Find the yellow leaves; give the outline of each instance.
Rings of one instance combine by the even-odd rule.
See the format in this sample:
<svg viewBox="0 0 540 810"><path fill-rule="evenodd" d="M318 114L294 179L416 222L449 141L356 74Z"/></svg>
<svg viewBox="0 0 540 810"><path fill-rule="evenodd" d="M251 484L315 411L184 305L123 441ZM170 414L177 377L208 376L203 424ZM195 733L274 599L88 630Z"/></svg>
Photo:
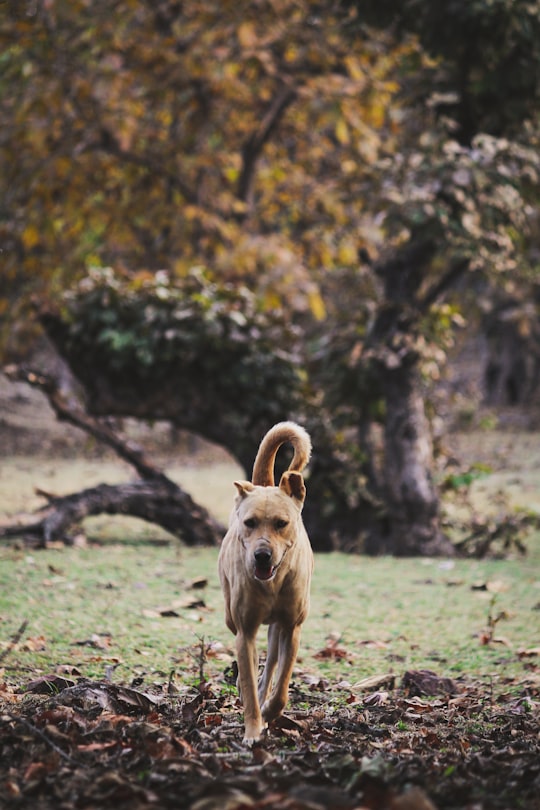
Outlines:
<svg viewBox="0 0 540 810"><path fill-rule="evenodd" d="M350 175L355 173L358 169L356 161L351 159L345 159L341 164L340 168L344 175Z"/></svg>
<svg viewBox="0 0 540 810"><path fill-rule="evenodd" d="M359 59L353 56L346 56L344 60L349 75L353 80L358 81L365 81L365 73L362 67L362 65Z"/></svg>
<svg viewBox="0 0 540 810"><path fill-rule="evenodd" d="M372 100L372 102L366 108L367 118L369 122L374 128L379 129L383 127L386 118L387 108L382 97L376 95Z"/></svg>
<svg viewBox="0 0 540 810"><path fill-rule="evenodd" d="M239 166L234 166L230 165L232 166L225 167L223 171L224 177L231 183L236 183L238 180L240 172Z"/></svg>
<svg viewBox="0 0 540 810"><path fill-rule="evenodd" d="M67 157L62 156L56 158L54 162L55 167L58 177L62 178L66 178L73 170L72 161Z"/></svg>
<svg viewBox="0 0 540 810"><path fill-rule="evenodd" d="M350 241L345 241L340 244L337 255L338 262L342 265L349 266L356 266L358 263L358 253L355 244Z"/></svg>
<svg viewBox="0 0 540 810"><path fill-rule="evenodd" d="M25 248L30 250L39 244L40 238L40 233L35 225L27 225L23 231L21 235L21 239Z"/></svg>
<svg viewBox="0 0 540 810"><path fill-rule="evenodd" d="M327 268L333 266L335 258L334 253L330 246L326 242L322 241L317 246L317 251L319 262L322 266Z"/></svg>
<svg viewBox="0 0 540 810"><path fill-rule="evenodd" d="M241 64L232 62L226 62L222 67L223 80L228 81L232 81L237 79L241 71Z"/></svg>
<svg viewBox="0 0 540 810"><path fill-rule="evenodd" d="M217 213L200 206L192 205L188 205L183 208L183 216L189 222L196 223L197 227L202 228L208 236L212 235L216 238L228 241L232 241L235 237L237 233L237 228L236 223L221 216ZM240 202L240 206L244 205Z"/></svg>
<svg viewBox="0 0 540 810"><path fill-rule="evenodd" d="M247 49L252 49L256 47L258 39L253 22L243 22L237 30L237 34L238 40L242 48Z"/></svg>
<svg viewBox="0 0 540 810"><path fill-rule="evenodd" d="M232 200L232 211L236 214L243 215L247 213L248 208L245 202L237 199Z"/></svg>
<svg viewBox="0 0 540 810"><path fill-rule="evenodd" d="M310 310L313 315L318 321L322 321L326 316L326 310L323 298L317 290L311 290L308 294L308 302Z"/></svg>
<svg viewBox="0 0 540 810"><path fill-rule="evenodd" d="M350 142L350 135L348 126L346 122L343 118L339 118L335 126L335 134L338 141L341 145L348 145Z"/></svg>
<svg viewBox="0 0 540 810"><path fill-rule="evenodd" d="M262 303L265 310L270 311L278 309L282 306L282 300L280 296L274 291L270 289L266 289L262 297Z"/></svg>
<svg viewBox="0 0 540 810"><path fill-rule="evenodd" d="M287 63L292 64L297 59L298 55L298 48L292 44L289 44L286 49L284 53L284 58Z"/></svg>

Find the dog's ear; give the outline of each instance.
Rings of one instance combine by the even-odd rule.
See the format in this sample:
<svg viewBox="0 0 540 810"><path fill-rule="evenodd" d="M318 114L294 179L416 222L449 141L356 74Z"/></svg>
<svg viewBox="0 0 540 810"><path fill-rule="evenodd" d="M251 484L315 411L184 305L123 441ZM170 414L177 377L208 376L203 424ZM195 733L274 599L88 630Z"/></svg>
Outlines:
<svg viewBox="0 0 540 810"><path fill-rule="evenodd" d="M247 481L235 481L234 484L238 491L239 496L244 497L246 496L256 488L251 482Z"/></svg>
<svg viewBox="0 0 540 810"><path fill-rule="evenodd" d="M292 471L286 471L282 476L280 481L279 488L289 496L298 501L301 505L305 501L306 491L302 474L300 472Z"/></svg>

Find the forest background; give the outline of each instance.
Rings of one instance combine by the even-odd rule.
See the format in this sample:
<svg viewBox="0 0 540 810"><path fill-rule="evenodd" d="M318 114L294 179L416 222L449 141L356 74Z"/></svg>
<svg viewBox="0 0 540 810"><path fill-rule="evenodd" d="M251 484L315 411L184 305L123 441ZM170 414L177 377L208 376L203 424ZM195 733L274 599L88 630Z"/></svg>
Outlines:
<svg viewBox="0 0 540 810"><path fill-rule="evenodd" d="M81 2L7 3L2 10L2 297L2 348L12 379L24 379L45 390L60 417L76 422L129 460L140 474L140 490L100 492L102 511L164 513L164 500L175 500L177 510L162 521L189 543L216 541L221 529L118 433L116 418L163 420L225 448L249 474L258 441L272 423L288 417L304 423L315 445L305 517L314 547L408 554L448 554L454 549L441 525L440 483L434 467L453 393L463 414L470 407L450 385L438 385L455 345L481 348L475 390L493 404L534 406L540 366L538 258L540 17L538 2L453 2L435 10L430 3L269 3ZM32 530L44 540L63 535L90 507L87 492L75 504L51 500L46 520ZM63 361L53 369L22 364L44 335Z"/></svg>

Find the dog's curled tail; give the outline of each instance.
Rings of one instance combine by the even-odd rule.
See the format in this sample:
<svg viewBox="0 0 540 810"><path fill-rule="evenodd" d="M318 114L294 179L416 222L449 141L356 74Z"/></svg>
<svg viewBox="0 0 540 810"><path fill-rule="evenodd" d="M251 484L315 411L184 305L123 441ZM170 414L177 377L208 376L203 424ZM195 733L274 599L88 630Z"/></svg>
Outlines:
<svg viewBox="0 0 540 810"><path fill-rule="evenodd" d="M282 444L289 443L293 445L294 455L288 470L300 472L304 469L308 462L311 454L311 440L306 430L294 422L288 421L278 423L271 428L261 441L253 467L252 481L253 485L268 486L274 486L274 467L276 455Z"/></svg>

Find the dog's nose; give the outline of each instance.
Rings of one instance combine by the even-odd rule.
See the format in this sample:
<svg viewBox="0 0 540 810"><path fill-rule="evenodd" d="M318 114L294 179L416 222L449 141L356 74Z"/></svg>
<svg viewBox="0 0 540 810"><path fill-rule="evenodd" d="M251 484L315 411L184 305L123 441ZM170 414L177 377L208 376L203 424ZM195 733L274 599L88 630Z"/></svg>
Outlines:
<svg viewBox="0 0 540 810"><path fill-rule="evenodd" d="M272 552L268 549L258 549L254 554L255 560L257 564L262 566L267 565L270 563L272 556Z"/></svg>

